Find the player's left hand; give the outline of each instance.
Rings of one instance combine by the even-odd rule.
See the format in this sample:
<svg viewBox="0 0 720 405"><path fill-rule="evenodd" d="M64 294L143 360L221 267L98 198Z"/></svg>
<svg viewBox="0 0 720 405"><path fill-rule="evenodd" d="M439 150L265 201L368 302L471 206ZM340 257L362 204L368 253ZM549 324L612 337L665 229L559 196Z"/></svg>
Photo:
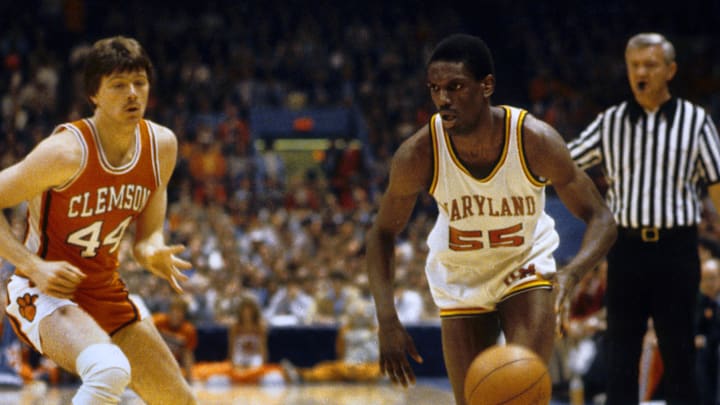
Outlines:
<svg viewBox="0 0 720 405"><path fill-rule="evenodd" d="M142 258L138 257L138 261L148 270L157 276L167 280L173 289L178 293L183 292L180 282L188 281L188 277L181 271L193 268L191 263L175 256L185 250L185 246L179 245L165 246L145 249L144 253Z"/></svg>
<svg viewBox="0 0 720 405"><path fill-rule="evenodd" d="M578 283L578 276L566 270L560 270L552 276L553 287L556 291L554 310L556 317L556 332L559 338L565 336L568 327L570 307L570 294Z"/></svg>

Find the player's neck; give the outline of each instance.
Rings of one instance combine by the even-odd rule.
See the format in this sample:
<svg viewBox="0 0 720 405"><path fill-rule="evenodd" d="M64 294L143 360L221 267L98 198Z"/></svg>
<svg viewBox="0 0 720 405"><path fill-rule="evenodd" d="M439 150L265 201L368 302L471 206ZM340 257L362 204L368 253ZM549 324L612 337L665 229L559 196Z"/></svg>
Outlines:
<svg viewBox="0 0 720 405"><path fill-rule="evenodd" d="M108 159L113 165L122 165L132 158L134 148L136 140L136 135L137 123L132 125L128 124L122 125L97 113L93 117L93 121L97 130L100 146Z"/></svg>
<svg viewBox="0 0 720 405"><path fill-rule="evenodd" d="M504 139L504 131L498 130L498 124L504 128L504 110L500 108L491 107L484 113L482 118L473 132L472 135L479 143L486 145L495 145L499 142Z"/></svg>
<svg viewBox="0 0 720 405"><path fill-rule="evenodd" d="M498 120L492 108L484 110L479 114L473 124L464 128L452 128L445 131L455 139L463 139L469 142L484 144L489 144L494 143L493 135L495 132L496 123L503 123L502 119Z"/></svg>

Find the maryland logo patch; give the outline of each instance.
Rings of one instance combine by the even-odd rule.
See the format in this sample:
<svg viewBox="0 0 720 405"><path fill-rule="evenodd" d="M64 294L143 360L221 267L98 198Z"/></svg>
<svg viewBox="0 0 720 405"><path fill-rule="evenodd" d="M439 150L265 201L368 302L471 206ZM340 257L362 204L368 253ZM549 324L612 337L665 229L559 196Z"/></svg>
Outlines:
<svg viewBox="0 0 720 405"><path fill-rule="evenodd" d="M17 299L16 301L19 307L19 311L22 317L31 322L34 320L36 313L36 307L35 303L38 298L38 294L32 295L27 293Z"/></svg>

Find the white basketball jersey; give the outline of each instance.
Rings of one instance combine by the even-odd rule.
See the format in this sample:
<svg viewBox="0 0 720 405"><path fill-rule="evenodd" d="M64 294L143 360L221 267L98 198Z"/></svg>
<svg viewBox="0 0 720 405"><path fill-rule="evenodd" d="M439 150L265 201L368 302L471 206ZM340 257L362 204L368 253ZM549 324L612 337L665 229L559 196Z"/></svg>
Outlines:
<svg viewBox="0 0 720 405"><path fill-rule="evenodd" d="M505 111L505 142L501 155L491 172L484 178L475 178L458 158L437 114L432 117L430 125L434 156L434 176L429 192L437 202L439 212L435 225L428 238L429 251L426 270L433 297L440 308L471 306L492 309L497 300L503 299L512 288L536 273L545 275L556 270L552 254L559 244L559 238L554 228L554 220L545 213L545 182L531 174L526 163L522 143L522 125L527 111L511 107L502 107Z"/></svg>

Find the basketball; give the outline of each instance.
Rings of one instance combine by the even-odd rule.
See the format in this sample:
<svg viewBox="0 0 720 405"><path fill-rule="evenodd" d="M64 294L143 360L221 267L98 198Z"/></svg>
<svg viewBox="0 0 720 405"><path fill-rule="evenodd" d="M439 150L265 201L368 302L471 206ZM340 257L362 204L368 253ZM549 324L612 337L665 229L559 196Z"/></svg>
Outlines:
<svg viewBox="0 0 720 405"><path fill-rule="evenodd" d="M493 346L480 353L473 361L469 367L465 379L464 389L467 405L494 405L499 404L508 405L512 404L523 405L537 404L546 405L550 402L552 389L551 379L547 368L541 358L531 350L522 346L510 344Z"/></svg>

